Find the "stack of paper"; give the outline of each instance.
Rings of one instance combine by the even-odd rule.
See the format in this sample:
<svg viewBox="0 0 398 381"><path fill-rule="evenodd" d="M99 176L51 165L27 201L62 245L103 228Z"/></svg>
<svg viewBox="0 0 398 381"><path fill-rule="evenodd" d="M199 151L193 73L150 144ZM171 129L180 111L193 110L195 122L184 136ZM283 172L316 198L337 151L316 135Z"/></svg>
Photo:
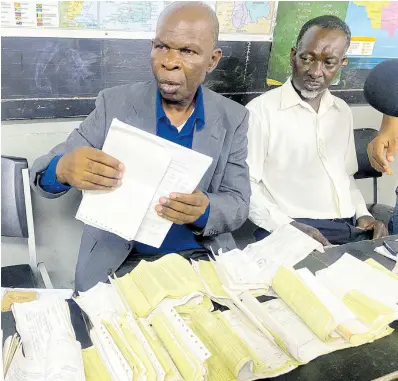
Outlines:
<svg viewBox="0 0 398 381"><path fill-rule="evenodd" d="M111 279L112 283L118 291L121 298L134 314L140 317L146 317L156 309L161 309L166 306L173 307L180 305L191 304L197 304L203 301L205 290L201 281L188 261L177 254L169 254L154 262L148 262L143 260L128 274L120 278Z"/></svg>
<svg viewBox="0 0 398 381"><path fill-rule="evenodd" d="M90 290L80 294L76 301L88 315L93 325L90 333L94 346L83 353L87 379L130 381L132 379L153 381L168 380L235 380L244 381L278 376L327 353L367 343L390 334L392 330L388 324L397 318L398 277L374 261L361 262L346 254L332 266L313 275L307 268L297 270L279 265L271 277L271 286L279 298L260 304L249 289L233 290L226 288L213 262L199 261L190 266L188 261L177 255L169 255L151 263L143 261L129 274L121 278L112 279L110 284L99 284ZM230 311L214 311L208 295L214 301L223 301ZM286 264L300 260L301 254L293 253L282 257ZM102 369L101 376L97 376L96 368Z"/></svg>
<svg viewBox="0 0 398 381"><path fill-rule="evenodd" d="M160 247L172 224L171 222L158 216L155 208L161 197L168 197L173 192L192 193L212 162L212 158L176 144L126 124L114 119L110 128L103 147L104 152L114 157L124 164L125 170L121 186L113 191L85 191L76 218L92 226L114 233L129 241L135 240L154 247Z"/></svg>
<svg viewBox="0 0 398 381"><path fill-rule="evenodd" d="M165 263L161 261L148 272L148 276L154 276L144 284L139 282L141 297L147 300L145 296L152 295L149 299L153 302L154 309L143 307L139 304L133 304L134 310L126 303L123 291L128 295L128 289L122 289L120 296L116 290L114 281L110 284L99 284L92 289L82 294L75 300L88 315L93 325L90 335L97 352L88 354L86 374L93 375L95 371L91 369L93 361L98 362L106 369L106 374L116 380L168 380L172 381L185 380L202 380L207 371L203 364L210 355L203 344L187 326L176 310L167 303L167 297L185 294L180 286L185 286L189 295L189 287L196 290L195 284L201 286L199 281L190 279L190 275L197 277L187 261L180 257L171 255ZM171 269L178 270L184 265L179 264L179 260L186 264L191 273L187 273L185 278L181 276L181 285L175 274L170 273ZM153 296L150 292L150 288L157 288L159 293L163 287L162 296L158 294L157 303L152 301ZM139 318L135 312L141 313L145 318ZM158 281L156 285L151 283Z"/></svg>
<svg viewBox="0 0 398 381"><path fill-rule="evenodd" d="M235 305L260 331L299 364L304 364L321 355L337 350L368 343L390 334L392 330L388 324L397 319L398 285L398 277L373 260L362 262L347 254L329 268L319 271L315 277L307 268L296 270L292 268L280 267L273 279L272 286L280 298L261 304L247 291L231 294Z"/></svg>
<svg viewBox="0 0 398 381"><path fill-rule="evenodd" d="M214 264L217 272L223 284L227 289L234 290L245 290L268 289L272 282L273 277L280 266L293 266L302 260L314 250L323 251L322 245L318 242L289 224L281 227L276 230L268 237L258 242L249 245L243 250L236 249L225 253L220 252L218 256L214 256L216 260Z"/></svg>
<svg viewBox="0 0 398 381"><path fill-rule="evenodd" d="M398 275L392 273L376 262L372 260L363 262L355 258L348 254L344 254L339 260L329 267L317 272L317 279L330 290L352 310L357 314L364 323L371 329L375 330L383 327L398 317Z"/></svg>
<svg viewBox="0 0 398 381"><path fill-rule="evenodd" d="M12 309L15 319L22 346L18 346L7 372L5 380L10 381L30 380L35 381L85 381L81 347L76 340L70 319L68 306L64 300L53 298L24 303L14 303Z"/></svg>
<svg viewBox="0 0 398 381"><path fill-rule="evenodd" d="M113 381L109 373L102 360L96 347L92 346L83 350L82 352L84 367L86 381Z"/></svg>

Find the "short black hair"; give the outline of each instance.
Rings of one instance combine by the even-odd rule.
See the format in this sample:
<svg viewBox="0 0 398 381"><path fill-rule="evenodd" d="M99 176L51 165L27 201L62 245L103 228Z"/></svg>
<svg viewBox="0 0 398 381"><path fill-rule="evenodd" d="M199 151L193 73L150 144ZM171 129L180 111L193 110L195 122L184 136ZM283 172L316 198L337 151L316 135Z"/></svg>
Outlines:
<svg viewBox="0 0 398 381"><path fill-rule="evenodd" d="M219 32L219 23L218 18L215 12L209 5L202 1L175 1L168 5L161 13L158 21L163 17L169 14L177 11L183 8L192 8L193 11L196 8L201 8L207 11L209 16L209 24L211 25L213 34L214 45L218 44Z"/></svg>
<svg viewBox="0 0 398 381"><path fill-rule="evenodd" d="M296 44L296 48L297 48L303 37L306 32L311 28L315 26L320 28L334 30L339 30L343 32L346 36L347 40L347 50L349 46L351 38L351 32L349 27L344 21L339 18L335 16L329 15L324 15L312 19L306 22L302 27L297 38Z"/></svg>

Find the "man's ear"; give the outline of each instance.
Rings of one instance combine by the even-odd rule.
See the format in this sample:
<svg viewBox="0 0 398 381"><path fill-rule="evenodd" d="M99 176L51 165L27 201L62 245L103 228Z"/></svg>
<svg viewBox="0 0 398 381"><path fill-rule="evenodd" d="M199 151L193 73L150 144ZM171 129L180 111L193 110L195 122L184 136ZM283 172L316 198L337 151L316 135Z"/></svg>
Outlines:
<svg viewBox="0 0 398 381"><path fill-rule="evenodd" d="M217 66L219 62L222 57L222 50L219 48L217 48L213 50L211 59L210 60L207 70L207 73L211 73Z"/></svg>
<svg viewBox="0 0 398 381"><path fill-rule="evenodd" d="M290 64L292 67L293 63L293 62L295 59L297 51L296 48L292 47L291 49L290 56Z"/></svg>

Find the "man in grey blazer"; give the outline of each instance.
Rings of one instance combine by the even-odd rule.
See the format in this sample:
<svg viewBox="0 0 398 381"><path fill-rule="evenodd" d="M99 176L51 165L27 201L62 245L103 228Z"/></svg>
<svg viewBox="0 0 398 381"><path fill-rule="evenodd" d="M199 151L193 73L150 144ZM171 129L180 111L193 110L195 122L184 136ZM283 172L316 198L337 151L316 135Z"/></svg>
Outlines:
<svg viewBox="0 0 398 381"><path fill-rule="evenodd" d="M174 3L164 10L158 21L156 36L152 44L151 58L154 81L123 86L103 90L98 96L95 109L68 138L65 142L52 149L50 153L36 160L31 170L31 184L34 190L48 198L60 197L71 187L83 190L109 190L121 185L123 181L123 164L101 151L104 141L113 118L212 157L214 161L193 194L169 194L161 198L156 208L159 215L174 222L161 247L157 249L137 242L129 242L113 234L86 225L83 232L76 271L75 288L80 291L86 290L100 281L105 282L108 275L115 272L120 275L128 271L143 258L150 260L171 252L177 252L187 258L202 256L208 252L208 248L230 250L236 246L230 232L240 227L247 218L251 190L246 160L247 144L248 112L244 107L201 86L207 74L215 69L223 53L216 46L219 28L217 17L211 8L200 2Z"/></svg>

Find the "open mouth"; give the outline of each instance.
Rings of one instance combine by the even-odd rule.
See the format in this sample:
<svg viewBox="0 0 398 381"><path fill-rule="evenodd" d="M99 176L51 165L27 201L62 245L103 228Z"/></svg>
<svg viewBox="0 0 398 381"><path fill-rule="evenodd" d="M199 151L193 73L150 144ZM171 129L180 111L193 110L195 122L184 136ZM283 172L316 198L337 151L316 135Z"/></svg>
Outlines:
<svg viewBox="0 0 398 381"><path fill-rule="evenodd" d="M177 92L181 85L177 82L171 81L167 81L167 80L165 81L160 81L159 83L159 87L162 92L168 94L173 94L176 92Z"/></svg>

